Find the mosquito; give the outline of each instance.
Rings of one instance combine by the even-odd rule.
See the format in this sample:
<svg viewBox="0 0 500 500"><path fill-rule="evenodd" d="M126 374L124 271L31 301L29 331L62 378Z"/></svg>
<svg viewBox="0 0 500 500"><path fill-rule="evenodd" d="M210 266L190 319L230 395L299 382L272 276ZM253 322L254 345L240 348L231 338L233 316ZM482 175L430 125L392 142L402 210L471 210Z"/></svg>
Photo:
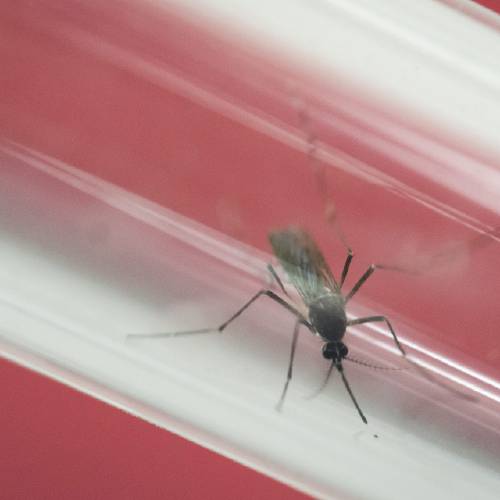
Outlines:
<svg viewBox="0 0 500 500"><path fill-rule="evenodd" d="M300 327L304 326L314 335L320 337L323 342L322 353L323 357L331 362L328 372L319 392L326 386L334 369L337 370L350 397L363 422L367 425L367 420L352 391L345 374L343 366L344 359L376 368L381 368L349 357L347 345L343 342L347 327L372 322L384 322L391 333L395 343L402 355L406 357L406 353L388 319L382 315L364 317L355 319L348 319L346 313L346 305L373 273L376 269L384 267L373 263L359 279L345 296L342 291L353 257L352 249L348 249L340 280L336 280L317 244L307 231L298 227L292 226L284 229L274 231L269 234L269 240L274 253L292 284L296 289L306 308L293 303L280 278L271 263L268 269L281 290L288 299L286 300L269 288L261 289L228 319L218 327L168 333L132 334L127 338L144 338L173 337L185 335L216 332L221 333L260 297L267 296L295 316L296 320L292 340L286 380L277 407L278 411L282 408L292 376L293 365Z"/></svg>
<svg viewBox="0 0 500 500"><path fill-rule="evenodd" d="M367 420L352 391L345 374L342 361L348 358L348 348L343 341L347 327L372 322L384 322L390 331L396 345L403 356L407 356L389 320L381 315L364 317L348 320L346 313L346 305L379 266L375 264L371 264L345 296L342 291L353 257L353 253L349 246L340 281L336 280L322 253L314 240L306 230L293 226L288 228L271 232L269 238L274 253L292 284L299 294L307 310L307 316L295 309L292 311L296 317L287 377L278 406L282 407L292 375L293 363L300 325L305 326L313 334L320 337L323 342L322 353L323 357L331 362L328 372L319 392L326 386L334 368L338 371L349 395L363 422L367 425ZM276 271L269 265L269 270L283 292L288 295Z"/></svg>

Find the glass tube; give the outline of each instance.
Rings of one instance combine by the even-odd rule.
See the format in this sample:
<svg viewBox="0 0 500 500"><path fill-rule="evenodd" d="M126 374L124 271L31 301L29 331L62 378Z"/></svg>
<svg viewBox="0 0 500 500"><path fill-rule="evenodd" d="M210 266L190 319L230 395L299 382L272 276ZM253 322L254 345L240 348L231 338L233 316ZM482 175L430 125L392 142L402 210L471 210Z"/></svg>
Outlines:
<svg viewBox="0 0 500 500"><path fill-rule="evenodd" d="M498 129L497 18L483 12L484 22L439 3L343 2L274 2L249 14L250 2L211 2L174 4L130 2L41 3L29 8L2 8L4 91L0 136L2 251L0 337L3 354L317 496L388 498L478 494L491 499L498 490L499 401L498 292L500 262L498 242ZM306 399L320 386L328 366L321 356L321 342L307 331L301 332L290 390L282 413L274 411L286 377L294 319L265 298L243 314L226 333L131 341L126 335L216 327L262 287L270 286L268 231L292 225L308 228L338 277L347 252L337 233L339 228L356 256L346 285L351 287L372 262L389 265L404 271L377 270L348 306L349 318L378 314L389 317L410 358L435 379L432 383L401 358L383 323L351 328L344 339L352 355L372 365L401 368L381 371L345 361L349 382L370 424L363 425L338 377L315 399ZM334 206L337 225L330 223Z"/></svg>

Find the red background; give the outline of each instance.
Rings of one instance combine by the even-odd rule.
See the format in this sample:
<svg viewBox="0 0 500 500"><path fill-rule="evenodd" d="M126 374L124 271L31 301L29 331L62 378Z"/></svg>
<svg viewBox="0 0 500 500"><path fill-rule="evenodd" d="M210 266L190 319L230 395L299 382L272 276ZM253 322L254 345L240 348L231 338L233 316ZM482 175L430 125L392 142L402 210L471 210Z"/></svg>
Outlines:
<svg viewBox="0 0 500 500"><path fill-rule="evenodd" d="M0 464L0 498L12 500L33 498L102 499L233 498L301 499L305 496L275 481L172 434L92 398L6 361L1 361L0 368L2 410L0 414L1 445Z"/></svg>

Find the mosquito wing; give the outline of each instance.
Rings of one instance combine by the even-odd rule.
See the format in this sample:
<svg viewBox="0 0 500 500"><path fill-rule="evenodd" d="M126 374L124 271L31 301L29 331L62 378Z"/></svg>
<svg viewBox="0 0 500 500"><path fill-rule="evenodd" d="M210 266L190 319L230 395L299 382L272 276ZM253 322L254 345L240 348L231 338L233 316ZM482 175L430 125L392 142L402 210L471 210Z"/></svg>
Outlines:
<svg viewBox="0 0 500 500"><path fill-rule="evenodd" d="M324 294L326 290L340 292L338 285L320 250L312 238L305 230L295 227L291 227L286 229L274 231L269 234L269 239L274 253L279 260L288 277L301 296L305 303L309 304L317 297Z"/></svg>

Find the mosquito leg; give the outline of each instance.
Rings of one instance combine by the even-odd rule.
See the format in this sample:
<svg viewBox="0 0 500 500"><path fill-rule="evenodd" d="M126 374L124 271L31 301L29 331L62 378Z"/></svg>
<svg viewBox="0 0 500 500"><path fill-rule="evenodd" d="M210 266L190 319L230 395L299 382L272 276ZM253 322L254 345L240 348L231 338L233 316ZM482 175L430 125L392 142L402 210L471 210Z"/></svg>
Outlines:
<svg viewBox="0 0 500 500"><path fill-rule="evenodd" d="M368 423L366 418L361 409L353 393L345 376L343 367L341 362L340 361L334 362L335 366L340 374L342 378L345 387L350 396L352 401L356 408L363 422L366 424Z"/></svg>
<svg viewBox="0 0 500 500"><path fill-rule="evenodd" d="M289 295L284 286L279 276L274 268L270 262L267 266L267 267L272 277L278 284L281 289L285 295L289 297Z"/></svg>
<svg viewBox="0 0 500 500"><path fill-rule="evenodd" d="M216 329L221 332L235 319L243 312L256 300L263 295L267 296L279 304L293 314L300 320L302 320L305 324L310 325L307 321L299 311L271 290L261 290L256 294L243 306L225 322Z"/></svg>
<svg viewBox="0 0 500 500"><path fill-rule="evenodd" d="M152 338L159 338L174 337L193 334L221 332L234 320L238 317L254 302L261 296L265 295L272 299L297 317L302 323L310 328L312 328L309 323L298 310L283 299L271 290L263 289L258 292L234 314L226 321L216 328L208 328L196 330L175 332L170 333L166 332L142 334L131 334L126 337L130 339L133 338L137 339Z"/></svg>
<svg viewBox="0 0 500 500"><path fill-rule="evenodd" d="M280 398L278 403L276 406L276 411L281 411L288 388L292 375L293 364L300 326L302 322L299 318L295 324L292 342L288 368L286 381Z"/></svg>
<svg viewBox="0 0 500 500"><path fill-rule="evenodd" d="M345 302L347 303L361 287L372 274L375 270L379 269L406 273L415 274L411 271L407 270L397 266L392 266L381 264L371 264L365 273L361 277L351 290L345 297ZM352 259L351 255L350 259L348 254L344 268L344 270L347 276L347 270L346 272L345 267L349 268L350 262Z"/></svg>
<svg viewBox="0 0 500 500"><path fill-rule="evenodd" d="M350 326L372 322L385 322L391 333L395 343L397 347L403 356L406 357L406 352L399 341L394 329L389 321L386 317L382 316L371 316L369 317L359 318L347 321L347 325Z"/></svg>
<svg viewBox="0 0 500 500"><path fill-rule="evenodd" d="M417 276L421 275L436 268L440 268L456 258L465 251L471 252L480 250L495 241L499 242L500 234L500 226L497 226L472 238L455 245L454 247L448 248L430 255L426 258L424 263L413 268L396 265L374 264L375 269L383 269L402 273Z"/></svg>
<svg viewBox="0 0 500 500"><path fill-rule="evenodd" d="M316 397L324 390L327 385L332 373L333 369L335 365L334 363L331 363L327 373L320 387L312 394L305 399L312 399Z"/></svg>
<svg viewBox="0 0 500 500"><path fill-rule="evenodd" d="M325 220L332 225L339 239L349 252L351 251L343 232L337 219L337 212L336 207L328 187L325 164L320 161L317 153L319 148L317 136L314 131L306 104L302 103L297 110L300 127L305 134L307 145L306 153L309 158L316 181L317 188L324 203Z"/></svg>
<svg viewBox="0 0 500 500"><path fill-rule="evenodd" d="M461 242L430 255L426 258L422 264L412 268L405 268L398 266L383 266L387 269L414 275L421 275L428 271L445 266L466 252L478 251L495 241L499 242L500 232L500 226L495 227L467 240Z"/></svg>
<svg viewBox="0 0 500 500"><path fill-rule="evenodd" d="M379 266L375 264L372 264L356 283L351 290L345 297L345 301L346 303L350 300L366 281L373 273Z"/></svg>
<svg viewBox="0 0 500 500"><path fill-rule="evenodd" d="M348 274L349 269L353 258L353 254L352 250L348 246L348 252L344 265L341 277L340 286L341 289L343 285Z"/></svg>

